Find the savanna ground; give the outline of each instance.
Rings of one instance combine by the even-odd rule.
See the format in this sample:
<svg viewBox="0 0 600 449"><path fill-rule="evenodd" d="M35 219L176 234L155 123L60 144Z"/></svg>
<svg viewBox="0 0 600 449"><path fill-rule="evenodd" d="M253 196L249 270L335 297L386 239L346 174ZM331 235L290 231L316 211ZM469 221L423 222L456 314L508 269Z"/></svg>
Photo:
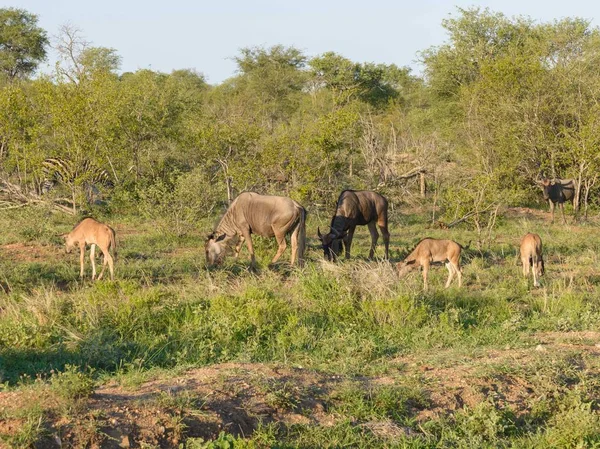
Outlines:
<svg viewBox="0 0 600 449"><path fill-rule="evenodd" d="M245 248L239 261L229 258L222 268L205 269L202 238L214 222L208 220L182 238L172 234L167 224L130 218L106 219L116 229L119 250L116 281L80 282L77 254L64 255L57 234L70 230L75 219L38 209L4 211L0 219L0 445L7 447L315 448L546 447L600 447L600 276L598 269L600 230L594 218L583 224L550 224L547 212L523 209L509 210L499 223L490 246L480 253L472 248L463 254L464 287L442 289L448 272L442 267L432 270L429 291L423 293L420 272L398 280L392 265L381 261L367 262L368 234L366 227L356 234L352 260L336 264L324 263L315 238L317 224L326 227L328 214L308 216L308 265L300 270L283 263L268 269L269 258L275 253L274 241L256 238L259 272L249 272ZM429 229L426 213L395 212L391 216L393 262L424 236L451 238L465 244L476 237L468 229ZM522 278L515 254L520 236L529 231L541 234L544 245L547 272L538 290ZM86 254L86 276L91 272Z"/></svg>

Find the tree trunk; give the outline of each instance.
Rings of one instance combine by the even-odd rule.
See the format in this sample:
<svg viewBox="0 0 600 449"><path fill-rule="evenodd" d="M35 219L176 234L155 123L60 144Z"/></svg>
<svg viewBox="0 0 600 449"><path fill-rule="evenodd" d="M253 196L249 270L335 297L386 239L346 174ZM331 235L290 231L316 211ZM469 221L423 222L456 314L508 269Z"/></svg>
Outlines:
<svg viewBox="0 0 600 449"><path fill-rule="evenodd" d="M425 198L426 196L426 183L425 174L424 172L420 172L419 174L420 180L420 194L422 198Z"/></svg>
<svg viewBox="0 0 600 449"><path fill-rule="evenodd" d="M227 195L228 201L228 203L230 206L233 200L232 196L232 179L230 176L226 176Z"/></svg>
<svg viewBox="0 0 600 449"><path fill-rule="evenodd" d="M76 190L74 186L72 189L72 206L73 214L75 215L77 214L76 201Z"/></svg>
<svg viewBox="0 0 600 449"><path fill-rule="evenodd" d="M573 204L574 216L577 217L580 208L581 196L581 192L583 177L583 173L585 169L585 164L581 163L579 167L579 171L577 181L575 188L575 192Z"/></svg>

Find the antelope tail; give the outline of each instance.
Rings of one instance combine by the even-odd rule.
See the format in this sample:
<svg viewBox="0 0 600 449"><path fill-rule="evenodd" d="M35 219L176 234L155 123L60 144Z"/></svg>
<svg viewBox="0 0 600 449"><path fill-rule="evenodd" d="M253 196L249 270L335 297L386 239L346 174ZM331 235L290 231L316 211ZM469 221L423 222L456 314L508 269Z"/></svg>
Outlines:
<svg viewBox="0 0 600 449"><path fill-rule="evenodd" d="M466 246L462 246L461 244L462 249L467 250L469 250L472 242L472 240L469 240L468 244Z"/></svg>
<svg viewBox="0 0 600 449"><path fill-rule="evenodd" d="M113 258L116 263L117 259L117 251L115 235L115 232L112 228L111 231L110 235L111 241L111 245L113 250L114 256Z"/></svg>

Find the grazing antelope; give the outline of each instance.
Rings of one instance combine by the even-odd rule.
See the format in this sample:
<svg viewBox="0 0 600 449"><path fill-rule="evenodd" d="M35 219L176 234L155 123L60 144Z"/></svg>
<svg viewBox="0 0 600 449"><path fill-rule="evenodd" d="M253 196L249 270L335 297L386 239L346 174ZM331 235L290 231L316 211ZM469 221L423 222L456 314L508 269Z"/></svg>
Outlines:
<svg viewBox="0 0 600 449"><path fill-rule="evenodd" d="M448 288L455 275L457 275L459 287L462 285L462 275L460 267L460 258L462 247L461 245L451 240L441 240L430 238L425 238L419 242L413 251L401 262L397 263L400 278L410 271L417 268L422 267L423 273L424 289L427 290L427 276L431 263L440 262L447 262L446 264L449 274L445 287Z"/></svg>
<svg viewBox="0 0 600 449"><path fill-rule="evenodd" d="M80 251L80 277L83 278L84 274L84 257L86 245L91 245L90 256L92 267L92 280L96 279L95 254L95 249L97 245L103 253L103 267L98 279L102 279L107 263L110 271L111 280L114 280L114 261L117 257L115 237L115 231L110 227L92 218L85 218L78 224L73 229L70 233L61 235L65 239L66 248L66 252L70 253L73 248L78 244ZM111 247L114 254L114 260L109 251Z"/></svg>
<svg viewBox="0 0 600 449"><path fill-rule="evenodd" d="M521 238L520 245L520 254L524 276L528 277L531 266L533 274L534 284L535 287L539 287L539 277L543 275L545 270L544 267L544 263L542 253L542 241L538 234L529 233Z"/></svg>
<svg viewBox="0 0 600 449"><path fill-rule="evenodd" d="M343 241L345 248L345 258L349 258L354 233L357 225L367 225L371 235L371 244L369 256L372 260L379 235L377 229L378 225L382 233L385 249L385 258L388 258L390 234L388 230L388 203L386 198L376 192L345 190L340 195L338 199L335 213L330 226L330 232L323 235L318 227L318 237L322 244L326 260L335 261L341 250L340 242Z"/></svg>
<svg viewBox="0 0 600 449"><path fill-rule="evenodd" d="M287 197L261 195L253 192L242 192L232 203L220 221L215 231L208 236L205 246L206 261L210 265L221 263L225 255L225 251L229 241L237 237L238 241L235 250L236 259L245 240L250 255L252 268L256 265L251 235L254 234L266 237L275 237L279 246L278 250L271 263L275 263L286 249L286 235L291 232L291 264L298 260L298 265L302 266L304 259L305 243L306 239L305 228L306 210L298 203Z"/></svg>
<svg viewBox="0 0 600 449"><path fill-rule="evenodd" d="M548 201L552 217L552 222L554 222L554 213L556 203L560 208L564 224L566 224L566 220L564 212L564 203L569 202L573 204L576 190L576 181L572 179L556 179L552 180L548 179L537 180L537 184L542 188L544 200Z"/></svg>

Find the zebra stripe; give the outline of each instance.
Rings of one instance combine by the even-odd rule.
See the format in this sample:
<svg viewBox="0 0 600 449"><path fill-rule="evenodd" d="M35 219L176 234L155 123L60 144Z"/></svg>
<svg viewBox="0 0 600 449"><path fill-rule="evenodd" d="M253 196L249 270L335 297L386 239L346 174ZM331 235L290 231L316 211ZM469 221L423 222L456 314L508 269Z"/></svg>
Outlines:
<svg viewBox="0 0 600 449"><path fill-rule="evenodd" d="M44 179L42 182L42 192L46 193L54 187L58 182L72 187L77 181L83 177L85 185L92 186L99 184L107 186L112 186L110 175L106 170L99 167L87 159L79 162L58 158L48 158L42 162L42 172Z"/></svg>

